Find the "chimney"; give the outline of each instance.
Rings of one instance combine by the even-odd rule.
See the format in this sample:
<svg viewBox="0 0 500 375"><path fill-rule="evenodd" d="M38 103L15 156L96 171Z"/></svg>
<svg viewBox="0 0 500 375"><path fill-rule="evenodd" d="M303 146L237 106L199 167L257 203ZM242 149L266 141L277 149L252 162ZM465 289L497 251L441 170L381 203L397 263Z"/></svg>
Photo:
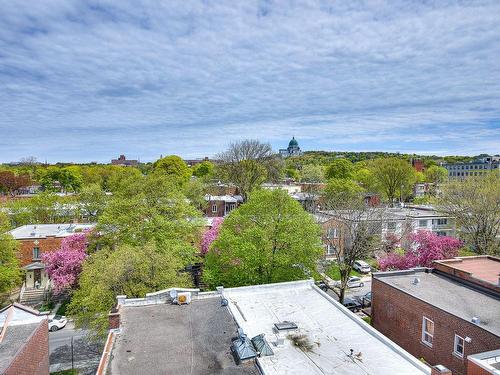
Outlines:
<svg viewBox="0 0 500 375"><path fill-rule="evenodd" d="M437 366L433 366L431 370L431 375L452 375L452 373L449 369L442 365L435 365Z"/></svg>

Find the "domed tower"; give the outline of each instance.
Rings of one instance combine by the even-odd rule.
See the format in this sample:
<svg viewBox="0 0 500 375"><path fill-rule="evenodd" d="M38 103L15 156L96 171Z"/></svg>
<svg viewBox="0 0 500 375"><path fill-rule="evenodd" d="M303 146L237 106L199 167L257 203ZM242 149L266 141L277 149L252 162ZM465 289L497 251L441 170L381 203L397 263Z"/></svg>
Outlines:
<svg viewBox="0 0 500 375"><path fill-rule="evenodd" d="M298 156L302 155L302 152L298 144L297 140L293 137L290 141L287 149L280 149L279 152L282 157Z"/></svg>

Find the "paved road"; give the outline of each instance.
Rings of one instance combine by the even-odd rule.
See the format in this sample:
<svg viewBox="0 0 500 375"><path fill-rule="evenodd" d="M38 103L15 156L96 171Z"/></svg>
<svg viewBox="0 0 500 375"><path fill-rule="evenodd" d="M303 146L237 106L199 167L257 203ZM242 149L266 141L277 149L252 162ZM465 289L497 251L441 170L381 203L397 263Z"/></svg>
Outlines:
<svg viewBox="0 0 500 375"><path fill-rule="evenodd" d="M102 345L90 342L87 337L87 331L79 329L75 329L72 322L68 322L64 328L55 332L49 332L49 352L50 372L71 369L73 367L79 369L79 373L84 374L95 374L102 351Z"/></svg>

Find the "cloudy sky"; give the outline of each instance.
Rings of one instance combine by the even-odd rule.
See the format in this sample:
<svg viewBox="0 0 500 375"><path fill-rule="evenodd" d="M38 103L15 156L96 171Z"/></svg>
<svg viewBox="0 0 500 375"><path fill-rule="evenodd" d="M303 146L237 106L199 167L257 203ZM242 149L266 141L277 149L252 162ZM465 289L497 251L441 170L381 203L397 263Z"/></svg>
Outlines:
<svg viewBox="0 0 500 375"><path fill-rule="evenodd" d="M430 1L340 1L280 1L190 0L148 1L73 1L69 0L19 1L0 0L0 162L13 161L32 154L42 161L107 161L121 153L146 161L155 159L161 154L179 154L185 157L209 156L224 149L231 140L256 138L271 143L275 149L286 146L293 134L305 150L395 151L440 154L500 153L500 1Z"/></svg>

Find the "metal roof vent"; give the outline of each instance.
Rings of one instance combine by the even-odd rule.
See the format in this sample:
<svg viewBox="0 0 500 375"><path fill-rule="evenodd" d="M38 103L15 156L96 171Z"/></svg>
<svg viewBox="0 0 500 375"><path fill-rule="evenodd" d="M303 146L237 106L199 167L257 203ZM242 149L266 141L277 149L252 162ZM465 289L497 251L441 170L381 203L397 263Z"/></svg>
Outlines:
<svg viewBox="0 0 500 375"><path fill-rule="evenodd" d="M277 331L283 331L294 330L298 328L298 327L294 322L286 321L282 321L284 322L276 323L274 325Z"/></svg>
<svg viewBox="0 0 500 375"><path fill-rule="evenodd" d="M235 354L240 362L248 359L255 358L257 355L252 343L248 338L246 334L244 334L242 329L238 327L238 339L233 340L232 349Z"/></svg>
<svg viewBox="0 0 500 375"><path fill-rule="evenodd" d="M267 342L264 337L265 336L263 333L252 338L251 340L255 348L259 355L260 356L270 356L275 354Z"/></svg>
<svg viewBox="0 0 500 375"><path fill-rule="evenodd" d="M417 277L415 277L412 282L413 285L418 285L420 283L420 279Z"/></svg>
<svg viewBox="0 0 500 375"><path fill-rule="evenodd" d="M481 322L480 318L478 317L473 317L471 321L473 323L479 325Z"/></svg>

